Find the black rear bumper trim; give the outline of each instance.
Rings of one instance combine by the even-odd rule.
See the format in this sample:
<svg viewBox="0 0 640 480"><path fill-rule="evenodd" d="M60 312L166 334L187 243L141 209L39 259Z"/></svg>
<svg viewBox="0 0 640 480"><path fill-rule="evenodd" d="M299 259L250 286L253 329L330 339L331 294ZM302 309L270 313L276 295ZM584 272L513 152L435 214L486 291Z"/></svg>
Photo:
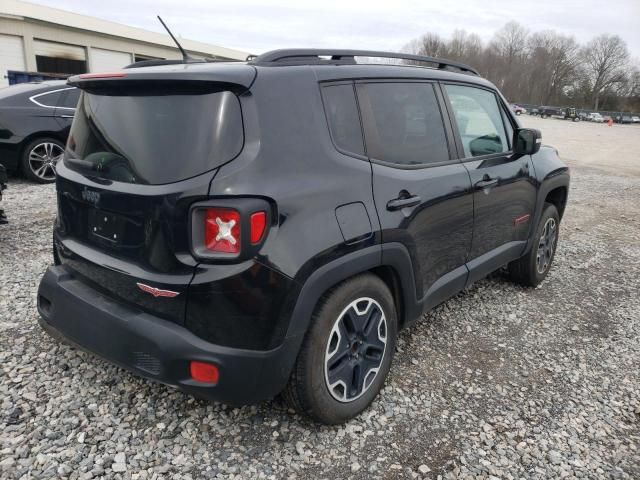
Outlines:
<svg viewBox="0 0 640 480"><path fill-rule="evenodd" d="M47 270L40 283L38 294L38 310L41 316L40 325L54 337L62 337L83 349L96 354L143 377L174 386L194 395L234 405L252 404L271 398L283 389L288 379L292 362L300 343L298 337L289 337L277 348L267 351L244 350L211 344L196 336L183 327L141 311L136 311L110 298L79 280L65 266L54 266ZM189 360L196 360L217 364L221 378L216 385L199 384L189 377Z"/></svg>

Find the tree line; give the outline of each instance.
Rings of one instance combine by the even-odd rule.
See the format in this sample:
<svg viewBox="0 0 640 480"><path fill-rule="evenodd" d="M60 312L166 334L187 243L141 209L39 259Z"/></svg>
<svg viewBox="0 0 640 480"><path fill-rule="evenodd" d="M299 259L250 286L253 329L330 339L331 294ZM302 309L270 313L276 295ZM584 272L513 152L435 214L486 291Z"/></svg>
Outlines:
<svg viewBox="0 0 640 480"><path fill-rule="evenodd" d="M633 63L626 42L616 35L602 34L581 45L571 36L563 35L551 30L531 32L517 22L511 21L506 24L485 44L477 34L456 29L450 38L446 39L434 33L427 33L411 41L403 48L403 52L450 59L469 64L497 86L510 101L525 104L566 106L605 111L619 111L640 112L640 70Z"/></svg>

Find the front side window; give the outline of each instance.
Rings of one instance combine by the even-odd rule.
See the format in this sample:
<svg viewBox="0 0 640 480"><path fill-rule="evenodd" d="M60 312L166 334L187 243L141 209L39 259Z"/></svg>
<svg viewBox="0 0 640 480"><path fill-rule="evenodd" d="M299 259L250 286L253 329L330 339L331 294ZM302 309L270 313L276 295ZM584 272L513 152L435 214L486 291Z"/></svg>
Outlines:
<svg viewBox="0 0 640 480"><path fill-rule="evenodd" d="M368 154L372 159L401 166L411 166L426 165L450 160L446 135L439 105L432 85L428 83L368 83L359 85L359 100L362 113L367 120L365 124L365 136Z"/></svg>
<svg viewBox="0 0 640 480"><path fill-rule="evenodd" d="M327 118L331 135L336 146L343 151L360 155L364 155L364 146L359 116L352 84L326 85L322 90Z"/></svg>
<svg viewBox="0 0 640 480"><path fill-rule="evenodd" d="M487 90L473 87L458 85L445 85L445 89L449 98L464 149L465 157L473 157L491 154L501 153L509 151L509 143L500 108L495 94Z"/></svg>

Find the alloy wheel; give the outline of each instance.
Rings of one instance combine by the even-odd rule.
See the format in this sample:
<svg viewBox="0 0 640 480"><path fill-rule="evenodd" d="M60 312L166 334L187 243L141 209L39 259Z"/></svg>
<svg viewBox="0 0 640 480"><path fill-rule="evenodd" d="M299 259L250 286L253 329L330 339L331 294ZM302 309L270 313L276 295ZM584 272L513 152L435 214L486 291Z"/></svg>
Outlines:
<svg viewBox="0 0 640 480"><path fill-rule="evenodd" d="M536 260L537 270L539 274L543 274L550 266L557 239L557 226L555 218L549 218L545 223L542 233L540 237Z"/></svg>
<svg viewBox="0 0 640 480"><path fill-rule="evenodd" d="M39 178L46 181L50 181L54 180L56 175L55 171L56 165L61 158L64 152L63 148L56 144L51 142L42 142L33 147L29 153L29 167L32 173Z"/></svg>
<svg viewBox="0 0 640 480"><path fill-rule="evenodd" d="M362 396L369 389L377 375L385 355L387 339L387 321L383 310L378 302L368 297L362 297L350 303L341 313L336 320L329 336L325 354L325 379L327 387L332 397L341 402L351 402Z"/></svg>

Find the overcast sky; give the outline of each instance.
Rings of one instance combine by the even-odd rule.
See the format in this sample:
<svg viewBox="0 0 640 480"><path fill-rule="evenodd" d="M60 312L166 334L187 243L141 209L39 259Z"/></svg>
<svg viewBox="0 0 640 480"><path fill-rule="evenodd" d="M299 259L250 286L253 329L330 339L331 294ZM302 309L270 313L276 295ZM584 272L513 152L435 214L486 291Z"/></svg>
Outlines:
<svg viewBox="0 0 640 480"><path fill-rule="evenodd" d="M160 14L176 34L185 38L256 53L283 47L323 47L398 50L410 40L428 31L447 37L457 28L477 33L486 41L497 29L510 20L516 20L532 31L552 29L560 33L573 35L581 44L601 33L616 33L625 40L636 60L640 59L640 0L388 0L381 2L370 0L276 0L268 1L248 0L225 1L213 0L31 0L36 3L72 11L155 31L163 31L154 15Z"/></svg>

